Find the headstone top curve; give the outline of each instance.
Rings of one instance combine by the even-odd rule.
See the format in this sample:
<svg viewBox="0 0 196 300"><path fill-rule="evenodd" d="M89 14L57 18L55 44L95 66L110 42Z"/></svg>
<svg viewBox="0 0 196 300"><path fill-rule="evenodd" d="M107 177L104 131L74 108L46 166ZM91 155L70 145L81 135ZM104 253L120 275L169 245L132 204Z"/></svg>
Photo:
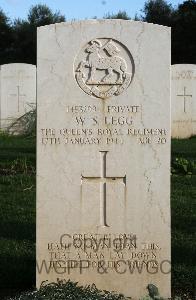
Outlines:
<svg viewBox="0 0 196 300"><path fill-rule="evenodd" d="M74 26L89 25L87 24L94 25L100 25L105 23L112 24L131 24L136 26L137 25L145 25L146 27L157 28L169 31L169 32L171 31L171 27L166 26L157 24L140 21L131 20L115 19L89 19L87 20L81 20L75 21L61 22L53 24L41 26L37 28L38 31L49 28L61 26L67 26L65 27L76 25Z"/></svg>

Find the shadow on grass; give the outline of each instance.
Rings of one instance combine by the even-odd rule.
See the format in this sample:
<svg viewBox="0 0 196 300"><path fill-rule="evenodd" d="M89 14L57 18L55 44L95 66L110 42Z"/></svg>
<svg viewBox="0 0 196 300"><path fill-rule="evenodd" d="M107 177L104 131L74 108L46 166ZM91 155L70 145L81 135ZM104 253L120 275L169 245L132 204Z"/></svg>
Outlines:
<svg viewBox="0 0 196 300"><path fill-rule="evenodd" d="M10 239L23 240L28 240L34 242L35 240L35 223L31 221L27 223L28 222L10 222L2 221L4 222L0 222L1 226L0 238Z"/></svg>
<svg viewBox="0 0 196 300"><path fill-rule="evenodd" d="M36 275L35 272L36 268L35 263L35 259L34 257L30 257L24 256L17 257L14 255L10 256L12 255L5 255L1 256L0 275L0 280L1 284L0 291L0 299L4 299L2 298L5 297L16 295L15 294L28 289L34 288Z"/></svg>

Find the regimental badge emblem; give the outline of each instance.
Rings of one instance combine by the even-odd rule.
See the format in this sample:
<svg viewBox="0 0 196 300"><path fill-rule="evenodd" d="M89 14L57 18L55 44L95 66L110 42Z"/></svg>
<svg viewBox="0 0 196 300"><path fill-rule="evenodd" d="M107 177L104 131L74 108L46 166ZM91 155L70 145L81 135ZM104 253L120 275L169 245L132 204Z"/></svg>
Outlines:
<svg viewBox="0 0 196 300"><path fill-rule="evenodd" d="M90 41L79 53L75 61L74 67L75 77L77 82L79 86L84 92L88 94L102 99L106 99L114 95L115 96L119 95L128 88L133 79L134 73L134 61L128 49L123 45L119 42L113 39L107 38L98 38Z"/></svg>

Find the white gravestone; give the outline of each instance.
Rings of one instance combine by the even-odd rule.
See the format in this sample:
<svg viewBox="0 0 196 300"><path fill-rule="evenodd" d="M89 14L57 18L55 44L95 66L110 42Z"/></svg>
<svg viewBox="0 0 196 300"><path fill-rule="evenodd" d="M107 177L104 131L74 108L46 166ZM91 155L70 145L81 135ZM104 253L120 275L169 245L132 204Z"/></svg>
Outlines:
<svg viewBox="0 0 196 300"><path fill-rule="evenodd" d="M0 66L0 120L0 127L2 130L6 129L14 122L19 118L29 111L35 109L36 105L36 67L35 65L19 63L13 63Z"/></svg>
<svg viewBox="0 0 196 300"><path fill-rule="evenodd" d="M54 281L58 278L64 280L70 279L84 285L95 283L98 288L117 291L137 299L147 294L146 286L153 283L164 297L170 297L170 28L139 22L115 20L91 20L79 22L64 23L38 28L38 85L37 164L37 287L45 280Z"/></svg>
<svg viewBox="0 0 196 300"><path fill-rule="evenodd" d="M196 135L196 65L188 64L177 64L171 66L172 72L171 92L172 122L172 138L187 138Z"/></svg>

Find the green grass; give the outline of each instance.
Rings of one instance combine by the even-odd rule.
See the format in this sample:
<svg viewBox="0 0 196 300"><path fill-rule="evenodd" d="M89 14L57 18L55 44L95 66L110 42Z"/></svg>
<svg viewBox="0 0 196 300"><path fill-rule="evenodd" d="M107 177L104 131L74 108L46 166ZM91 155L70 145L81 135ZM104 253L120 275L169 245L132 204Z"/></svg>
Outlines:
<svg viewBox="0 0 196 300"><path fill-rule="evenodd" d="M173 139L172 142L172 156L173 158L177 156L183 157L187 159L189 159L196 160L196 136L193 137L189 139L180 139L182 140L177 139Z"/></svg>
<svg viewBox="0 0 196 300"><path fill-rule="evenodd" d="M34 287L35 283L35 182L35 138L0 136L0 242L0 300L5 295L10 295L16 291L28 290ZM173 291L187 292L193 291L196 274L195 262L196 236L196 175L186 175L178 174L171 177L172 238L172 285ZM172 140L172 161L177 157L186 159L190 161L196 161L196 138L192 138L187 140Z"/></svg>
<svg viewBox="0 0 196 300"><path fill-rule="evenodd" d="M172 278L173 288L178 289L193 290L194 286L194 280L196 277L196 268L195 264L196 252L196 175L192 176L173 176L172 179L171 209L172 229L172 263L173 267Z"/></svg>
<svg viewBox="0 0 196 300"><path fill-rule="evenodd" d="M196 175L187 175L173 175L171 178L171 209L172 231L172 286L175 291L193 291L196 283L196 266L195 262L196 256ZM172 159L178 157L193 161L196 161L196 138L181 140L172 140Z"/></svg>
<svg viewBox="0 0 196 300"><path fill-rule="evenodd" d="M2 299L3 295L10 294L16 290L23 290L32 287L35 283L35 138L0 136L0 255L1 259L0 266L0 299Z"/></svg>

